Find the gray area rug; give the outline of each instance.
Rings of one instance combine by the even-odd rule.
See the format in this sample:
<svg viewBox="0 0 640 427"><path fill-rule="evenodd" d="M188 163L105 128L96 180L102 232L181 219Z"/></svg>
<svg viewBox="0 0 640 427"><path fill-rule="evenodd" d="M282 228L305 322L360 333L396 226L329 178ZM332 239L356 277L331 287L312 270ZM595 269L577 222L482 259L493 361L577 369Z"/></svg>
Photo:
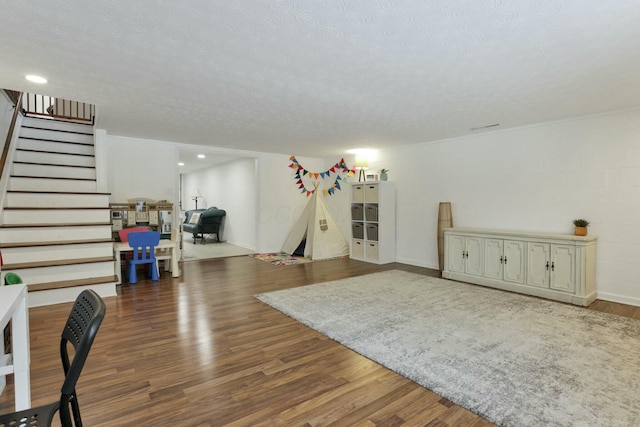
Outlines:
<svg viewBox="0 0 640 427"><path fill-rule="evenodd" d="M342 344L499 425L510 426L640 426L640 321L506 292L396 270L257 295L260 300Z"/></svg>

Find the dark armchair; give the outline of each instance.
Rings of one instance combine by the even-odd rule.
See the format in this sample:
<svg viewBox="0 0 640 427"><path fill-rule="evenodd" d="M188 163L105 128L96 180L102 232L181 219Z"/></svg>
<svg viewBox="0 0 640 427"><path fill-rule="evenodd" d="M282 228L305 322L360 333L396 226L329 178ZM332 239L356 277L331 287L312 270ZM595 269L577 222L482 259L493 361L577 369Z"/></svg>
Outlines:
<svg viewBox="0 0 640 427"><path fill-rule="evenodd" d="M195 243L197 238L201 238L202 245L205 243L205 234L215 234L217 242L220 242L220 236L222 223L226 213L224 210L214 207L206 209L200 209L187 211L183 227L184 233L192 233Z"/></svg>

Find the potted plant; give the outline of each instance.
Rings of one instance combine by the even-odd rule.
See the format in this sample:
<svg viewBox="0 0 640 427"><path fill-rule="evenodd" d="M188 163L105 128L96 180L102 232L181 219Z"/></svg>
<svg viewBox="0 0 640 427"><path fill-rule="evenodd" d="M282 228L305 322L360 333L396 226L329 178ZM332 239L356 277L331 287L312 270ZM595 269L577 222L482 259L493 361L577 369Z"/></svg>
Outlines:
<svg viewBox="0 0 640 427"><path fill-rule="evenodd" d="M383 181L387 181L388 179L387 171L388 173L389 169L388 169L383 168L379 170L380 174L380 180Z"/></svg>
<svg viewBox="0 0 640 427"><path fill-rule="evenodd" d="M587 234L587 228L590 224L588 220L584 219L577 219L573 221L573 223L575 227L575 235L580 236L586 236Z"/></svg>

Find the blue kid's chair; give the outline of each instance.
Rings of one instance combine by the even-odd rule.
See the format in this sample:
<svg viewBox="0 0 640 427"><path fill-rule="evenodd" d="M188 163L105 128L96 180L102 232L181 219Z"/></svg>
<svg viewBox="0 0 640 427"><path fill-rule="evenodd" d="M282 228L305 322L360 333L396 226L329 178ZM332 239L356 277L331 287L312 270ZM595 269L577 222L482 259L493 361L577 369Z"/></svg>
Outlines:
<svg viewBox="0 0 640 427"><path fill-rule="evenodd" d="M159 276L155 254L155 247L159 244L160 238L160 233L153 231L146 231L144 232L136 232L128 234L128 240L129 246L133 248L133 254L132 258L128 260L128 279L129 283L133 284L137 283L137 278L136 267L140 264L149 264L149 274L152 280L158 280Z"/></svg>

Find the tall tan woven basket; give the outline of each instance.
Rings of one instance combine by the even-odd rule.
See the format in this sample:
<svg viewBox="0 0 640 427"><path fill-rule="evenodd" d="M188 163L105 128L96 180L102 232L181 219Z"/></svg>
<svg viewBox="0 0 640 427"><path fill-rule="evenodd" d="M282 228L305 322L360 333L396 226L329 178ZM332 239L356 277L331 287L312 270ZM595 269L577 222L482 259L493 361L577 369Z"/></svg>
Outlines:
<svg viewBox="0 0 640 427"><path fill-rule="evenodd" d="M439 268L442 272L444 268L444 229L446 228L453 227L452 213L451 202L440 202L439 205L438 219L437 238L438 255L439 263Z"/></svg>

